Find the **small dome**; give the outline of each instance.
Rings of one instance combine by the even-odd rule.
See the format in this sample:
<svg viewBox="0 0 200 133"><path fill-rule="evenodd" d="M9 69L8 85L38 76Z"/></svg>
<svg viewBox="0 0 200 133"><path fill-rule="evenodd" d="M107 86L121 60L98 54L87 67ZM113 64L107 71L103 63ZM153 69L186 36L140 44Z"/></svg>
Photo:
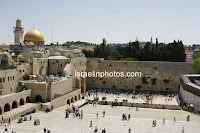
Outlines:
<svg viewBox="0 0 200 133"><path fill-rule="evenodd" d="M40 41L44 42L44 38L42 34L39 30L33 29L30 30L25 34L24 39L26 41Z"/></svg>

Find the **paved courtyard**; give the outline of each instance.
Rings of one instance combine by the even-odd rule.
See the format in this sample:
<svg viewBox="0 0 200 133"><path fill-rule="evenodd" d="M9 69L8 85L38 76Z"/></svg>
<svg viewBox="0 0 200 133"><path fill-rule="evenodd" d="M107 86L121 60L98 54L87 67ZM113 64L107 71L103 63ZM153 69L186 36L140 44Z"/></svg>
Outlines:
<svg viewBox="0 0 200 133"><path fill-rule="evenodd" d="M108 105L97 105L97 107L93 107L92 105L86 105L80 108L80 110L83 110L83 118L82 120L77 117L73 117L73 113L67 118L65 118L65 110L68 106L65 106L55 109L51 112L47 113L41 111L35 112L37 113L32 114L33 117L31 121L30 121L28 116L28 121L24 121L23 123L17 123L17 120L12 121L8 128L8 132L14 131L18 133L43 133L43 128L45 127L51 129L51 133L93 133L96 125L100 133L105 127L107 133L128 133L128 129L131 128L131 133L181 133L183 126L185 129L185 133L198 133L200 130L200 116L188 112L177 110L167 110L155 109L139 108L139 111L136 111L135 108L121 107L112 107ZM130 121L122 121L122 114L124 113L132 115ZM33 121L34 118L40 118L40 125L34 126ZM152 127L152 121L157 119L157 127ZM166 117L166 122L163 126L162 121L163 117ZM189 122L186 121L186 118L189 114L191 121ZM5 126L0 126L0 132L3 132ZM93 122L93 127L89 127L91 119ZM105 109L105 117L102 117L102 113ZM173 117L176 117L176 122L174 125ZM96 113L100 114L99 115L98 119L96 119Z"/></svg>
<svg viewBox="0 0 200 133"><path fill-rule="evenodd" d="M102 97L106 97L107 99L105 100L110 101L115 101L116 98L119 101L117 102L122 102L123 100L127 100L128 102L141 103L146 103L146 95L142 94L136 94L134 100L132 97L134 96L131 94L121 94L117 95L113 94L98 93L97 97L98 96L101 101L102 99ZM178 105L177 98L177 96L169 97L170 96L158 95L152 95L152 104L156 104L171 105ZM85 97L91 100L93 100L96 95L92 93L90 97L87 96ZM151 103L151 100L148 102Z"/></svg>

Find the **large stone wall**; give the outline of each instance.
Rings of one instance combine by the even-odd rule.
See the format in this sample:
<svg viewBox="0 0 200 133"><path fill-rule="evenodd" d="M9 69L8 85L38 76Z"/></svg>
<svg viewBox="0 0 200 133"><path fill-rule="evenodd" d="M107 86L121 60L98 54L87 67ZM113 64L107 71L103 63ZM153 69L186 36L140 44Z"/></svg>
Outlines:
<svg viewBox="0 0 200 133"><path fill-rule="evenodd" d="M57 108L61 106L67 105L67 101L70 101L71 104L72 99L75 100L75 99L80 100L81 98L81 89L78 89L76 90L66 94L51 101L50 105L47 107L51 108L52 105L54 107L52 108Z"/></svg>
<svg viewBox="0 0 200 133"><path fill-rule="evenodd" d="M95 58L91 59L87 59L87 72L93 72L91 71L102 72L106 71L109 72L114 72L112 71L119 72L141 72L141 77L105 77L101 78L97 77L87 78L87 88L93 88L114 89L125 89L134 90L134 88L137 90L146 91L144 90L153 91L178 91L179 87L180 79L180 75L184 74L197 73L197 72L198 71L193 69L193 64L191 63L179 62L165 62L143 61L106 61L101 58ZM145 77L148 84L143 84L142 79L144 77ZM152 86L152 79L156 78L156 84ZM169 83L164 82L163 80L167 81L168 79ZM141 88L135 87L139 85L141 86Z"/></svg>
<svg viewBox="0 0 200 133"><path fill-rule="evenodd" d="M50 85L51 89L51 99L53 99L63 95L72 91L72 77L68 77L70 78L59 81L51 83L51 87Z"/></svg>

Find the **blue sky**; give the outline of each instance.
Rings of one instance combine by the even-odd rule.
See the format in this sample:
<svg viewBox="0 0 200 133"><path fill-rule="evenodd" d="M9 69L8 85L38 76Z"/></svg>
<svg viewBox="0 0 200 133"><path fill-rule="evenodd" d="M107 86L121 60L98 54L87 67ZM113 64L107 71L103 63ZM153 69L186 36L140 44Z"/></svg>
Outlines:
<svg viewBox="0 0 200 133"><path fill-rule="evenodd" d="M0 21L1 26L0 35L0 44L4 43L9 44L14 42L14 35L12 29L16 23L16 19L20 18L23 26L26 32L34 27L42 32L43 35L47 44L52 42L52 30L54 35L53 38L54 42L63 43L67 41L85 41L95 43L101 43L103 37L110 43L126 43L130 40L135 41L136 35L140 41L150 41L152 35L154 43L157 36L159 41L168 43L176 39L176 40L181 39L185 45L196 44L200 44L200 0L34 0L30 1L24 0L2 0L0 3Z"/></svg>

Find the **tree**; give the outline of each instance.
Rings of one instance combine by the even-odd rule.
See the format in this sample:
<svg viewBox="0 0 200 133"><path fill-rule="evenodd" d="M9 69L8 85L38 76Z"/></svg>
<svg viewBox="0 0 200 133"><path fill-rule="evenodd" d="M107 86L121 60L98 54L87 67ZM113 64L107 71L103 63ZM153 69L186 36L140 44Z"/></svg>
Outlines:
<svg viewBox="0 0 200 133"><path fill-rule="evenodd" d="M29 80L30 79L30 75L26 73L23 75L23 79L25 80Z"/></svg>
<svg viewBox="0 0 200 133"><path fill-rule="evenodd" d="M200 50L196 51L195 52L195 57L193 57L194 63L193 67L196 68L197 68L197 67L200 62Z"/></svg>
<svg viewBox="0 0 200 133"><path fill-rule="evenodd" d="M148 41L144 47L144 51L143 60L146 61L150 61L151 59L151 43L149 42Z"/></svg>
<svg viewBox="0 0 200 133"><path fill-rule="evenodd" d="M114 50L109 58L110 59L115 60L119 60L123 58L123 56L118 52L120 51Z"/></svg>
<svg viewBox="0 0 200 133"><path fill-rule="evenodd" d="M94 52L92 51L83 49L82 52L85 53L85 57L91 58L94 57Z"/></svg>

